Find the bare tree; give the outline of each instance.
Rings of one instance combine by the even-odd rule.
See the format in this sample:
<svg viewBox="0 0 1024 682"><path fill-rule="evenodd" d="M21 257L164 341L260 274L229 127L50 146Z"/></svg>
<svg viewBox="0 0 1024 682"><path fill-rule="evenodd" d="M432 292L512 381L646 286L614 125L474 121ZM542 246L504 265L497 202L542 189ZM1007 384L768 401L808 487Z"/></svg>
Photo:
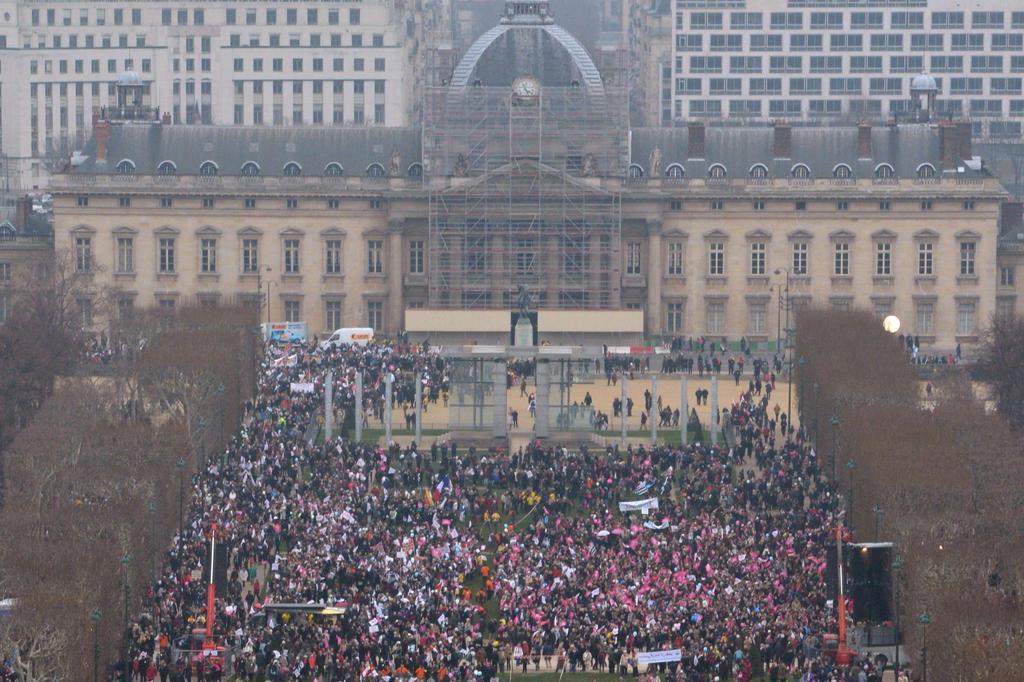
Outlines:
<svg viewBox="0 0 1024 682"><path fill-rule="evenodd" d="M983 379L990 387L1000 413L1018 430L1024 429L1024 318L1016 316L995 316L986 333L979 363Z"/></svg>

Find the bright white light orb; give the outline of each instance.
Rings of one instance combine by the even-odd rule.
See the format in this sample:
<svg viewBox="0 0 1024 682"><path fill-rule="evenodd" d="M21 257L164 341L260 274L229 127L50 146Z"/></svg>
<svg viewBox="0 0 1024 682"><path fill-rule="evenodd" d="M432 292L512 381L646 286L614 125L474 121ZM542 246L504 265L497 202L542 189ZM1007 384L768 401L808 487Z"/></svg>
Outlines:
<svg viewBox="0 0 1024 682"><path fill-rule="evenodd" d="M901 326L901 321L896 315L889 315L883 319L883 327L888 333L896 334L899 330Z"/></svg>

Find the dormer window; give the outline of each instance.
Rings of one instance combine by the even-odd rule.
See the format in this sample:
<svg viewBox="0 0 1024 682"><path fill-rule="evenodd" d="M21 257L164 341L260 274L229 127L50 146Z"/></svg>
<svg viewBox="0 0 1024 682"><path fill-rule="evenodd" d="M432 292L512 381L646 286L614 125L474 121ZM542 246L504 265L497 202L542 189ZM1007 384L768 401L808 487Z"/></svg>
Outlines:
<svg viewBox="0 0 1024 682"><path fill-rule="evenodd" d="M252 177L260 175L260 169L259 165L254 162L250 161L244 164L241 169L241 176L248 176Z"/></svg>
<svg viewBox="0 0 1024 682"><path fill-rule="evenodd" d="M119 161L115 168L118 175L132 175L135 173L136 165L131 159L126 159Z"/></svg>

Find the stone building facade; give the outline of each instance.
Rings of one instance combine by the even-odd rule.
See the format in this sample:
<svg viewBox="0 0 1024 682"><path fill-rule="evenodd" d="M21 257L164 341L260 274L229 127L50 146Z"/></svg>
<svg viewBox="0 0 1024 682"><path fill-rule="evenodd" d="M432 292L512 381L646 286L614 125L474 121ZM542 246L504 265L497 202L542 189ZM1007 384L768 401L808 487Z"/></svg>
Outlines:
<svg viewBox="0 0 1024 682"><path fill-rule="evenodd" d="M512 307L517 284L526 285L541 311L581 310L579 335L613 331L623 311L641 312L644 322L636 337L723 336L772 343L782 332L782 310L807 305L870 309L880 316L895 314L928 346L946 349L976 341L990 315L1018 304L1001 268L1013 258L999 252L1002 188L971 150L970 125L953 123L816 128L785 125L745 127L599 128L621 120L605 107L615 101L584 50L551 23L545 2L511 2L501 23L463 57L441 94L451 113L418 129L204 127L102 122L80 159L54 179L56 247L74 253L88 250L97 304L117 308L245 301L265 299L264 319L308 321L312 334L360 324L389 334L409 329L407 311L416 310L417 332L485 337L460 313L460 329L449 329L453 310L480 310L480 320ZM466 123L486 100L496 121L509 117L502 136ZM564 132L575 119L611 141L578 140L580 131ZM596 197L606 201L600 221L579 205ZM575 87L583 115L565 117ZM546 97L544 92L567 87L563 95Z"/></svg>

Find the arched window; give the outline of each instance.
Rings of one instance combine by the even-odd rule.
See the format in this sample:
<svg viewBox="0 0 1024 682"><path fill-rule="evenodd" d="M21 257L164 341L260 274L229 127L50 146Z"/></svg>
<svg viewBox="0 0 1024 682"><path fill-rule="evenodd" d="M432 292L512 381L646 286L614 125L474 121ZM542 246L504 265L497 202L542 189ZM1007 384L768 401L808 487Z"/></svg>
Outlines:
<svg viewBox="0 0 1024 682"><path fill-rule="evenodd" d="M367 177L382 178L386 176L386 172L382 164L376 163L372 163L367 167L366 172Z"/></svg>
<svg viewBox="0 0 1024 682"><path fill-rule="evenodd" d="M627 170L627 178L631 180L638 180L643 179L645 174L644 169L640 165L636 164L630 164Z"/></svg>
<svg viewBox="0 0 1024 682"><path fill-rule="evenodd" d="M936 169L931 163L923 163L917 167L917 177L924 179L936 178Z"/></svg>
<svg viewBox="0 0 1024 682"><path fill-rule="evenodd" d="M876 166L874 173L876 179L887 180L895 178L895 173L894 168L889 164L883 163Z"/></svg>
<svg viewBox="0 0 1024 682"><path fill-rule="evenodd" d="M131 159L123 159L116 164L116 173L122 175L132 175L135 173L136 165Z"/></svg>
<svg viewBox="0 0 1024 682"><path fill-rule="evenodd" d="M164 161L159 164L157 171L158 175L168 176L172 176L176 174L176 166L173 162L169 161Z"/></svg>
<svg viewBox="0 0 1024 682"><path fill-rule="evenodd" d="M421 163L411 163L407 170L407 177L416 179L422 178L423 174L423 168Z"/></svg>
<svg viewBox="0 0 1024 682"><path fill-rule="evenodd" d="M791 176L795 179L805 180L810 179L811 175L810 168L804 164L795 164L791 170Z"/></svg>
<svg viewBox="0 0 1024 682"><path fill-rule="evenodd" d="M708 175L709 178L715 180L723 180L727 178L727 170L725 166L721 164L714 164L709 168Z"/></svg>
<svg viewBox="0 0 1024 682"><path fill-rule="evenodd" d="M768 179L769 175L768 168L762 164L756 164L749 170L749 175L751 179L759 180Z"/></svg>
<svg viewBox="0 0 1024 682"><path fill-rule="evenodd" d="M670 179L679 180L683 179L685 176L685 169L680 163L672 163L665 169L665 176Z"/></svg>
<svg viewBox="0 0 1024 682"><path fill-rule="evenodd" d="M324 176L331 177L339 177L343 176L344 171L342 165L336 162L331 162L326 165L323 172Z"/></svg>
<svg viewBox="0 0 1024 682"><path fill-rule="evenodd" d="M242 165L241 172L241 176L260 176L260 168L258 164L252 161L249 161Z"/></svg>
<svg viewBox="0 0 1024 682"><path fill-rule="evenodd" d="M283 169L283 176L294 177L300 176L302 171L301 167L298 163L294 162L288 162Z"/></svg>
<svg viewBox="0 0 1024 682"><path fill-rule="evenodd" d="M199 169L199 174L202 176L215 176L218 174L219 168L215 162L208 160L202 163Z"/></svg>
<svg viewBox="0 0 1024 682"><path fill-rule="evenodd" d="M843 180L850 179L854 176L851 167L845 164L839 164L834 167L832 174L833 174L833 178Z"/></svg>

